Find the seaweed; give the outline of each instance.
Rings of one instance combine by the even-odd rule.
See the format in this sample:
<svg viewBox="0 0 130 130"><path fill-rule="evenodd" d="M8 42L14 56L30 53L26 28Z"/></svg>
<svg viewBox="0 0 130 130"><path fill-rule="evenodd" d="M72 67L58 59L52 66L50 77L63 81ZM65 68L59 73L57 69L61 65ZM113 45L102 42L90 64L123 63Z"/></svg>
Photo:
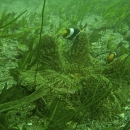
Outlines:
<svg viewBox="0 0 130 130"><path fill-rule="evenodd" d="M46 126L48 127L44 129L48 130L52 130L50 129L56 130L60 130L64 128L65 130L66 126L66 122L67 122L71 121L75 114L75 111L72 109L66 110L61 108L63 108L63 103L60 99L56 98L52 101L52 102L50 106L49 122L50 123Z"/></svg>
<svg viewBox="0 0 130 130"><path fill-rule="evenodd" d="M91 51L90 43L94 42L101 38L102 35L98 32L107 29L107 27L100 28L94 31L89 38L87 32L82 32L72 41L72 45L67 51L63 49L61 44L59 41L59 37L57 38L58 33L64 26L68 26L82 24L83 19L86 11L80 12L80 5L74 5L71 11L70 20L66 20L68 16L63 16L62 13L64 9L60 8L61 10L60 15L61 19L66 21L60 23L59 27L53 27L54 34L48 33L43 33L44 28L46 24L45 22L44 13L45 4L46 0L44 0L42 11L42 21L41 26L38 22L34 23L34 27L28 27L29 23L37 14L30 14L29 22L25 17L18 21L10 20L19 24L21 30L20 32L14 29L10 37L12 39L17 37L20 45L25 45L29 50L21 52L23 57L18 60L18 65L16 68L10 69L10 74L15 80L18 83L7 90L7 83L0 95L0 112L4 114L9 112L11 110L21 107L30 103L35 103L36 108L34 110L34 114L38 113L41 119L45 117L44 124L42 128L47 130L54 129L58 130L63 129L72 128L71 124L75 123L77 125L73 125L73 129L76 130L80 124L82 124L87 121L88 118L92 120L102 120L109 121L114 119L122 110L123 106L126 104L129 94L127 90L129 86L129 75L130 70L129 67L130 59L123 44L120 44L120 46L113 46L113 40L114 38L111 34L108 41L108 49L113 50L120 47L122 51L122 56L118 58L108 65L103 66L100 61L94 58L90 55ZM91 10L90 7L93 7L93 2L88 3L88 8L85 10ZM2 28L8 35L8 26ZM114 5L110 5L110 7L106 8L106 12L112 7L116 6L115 2ZM85 1L81 4L85 9ZM40 98L43 101L40 106L39 103ZM105 19L110 15L109 13L105 15ZM6 12L3 12L3 17L6 16ZM103 129L115 129L112 127L108 128ZM9 21L11 27L13 23ZM69 11L65 14L69 14ZM114 22L117 22L116 18ZM18 93L15 96L14 93ZM4 127L4 123L1 125ZM75 12L75 7L77 9ZM110 17L113 18L113 15ZM8 21L7 24L3 25L8 25ZM25 25L27 28L25 29Z"/></svg>

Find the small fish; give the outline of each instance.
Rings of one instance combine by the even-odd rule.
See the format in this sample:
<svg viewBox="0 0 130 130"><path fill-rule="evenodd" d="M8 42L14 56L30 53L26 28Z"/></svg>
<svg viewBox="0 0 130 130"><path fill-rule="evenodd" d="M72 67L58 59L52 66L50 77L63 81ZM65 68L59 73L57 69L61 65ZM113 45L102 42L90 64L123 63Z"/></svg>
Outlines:
<svg viewBox="0 0 130 130"><path fill-rule="evenodd" d="M116 55L116 52L111 52L107 58L107 62L108 64L112 62L114 59Z"/></svg>
<svg viewBox="0 0 130 130"><path fill-rule="evenodd" d="M72 40L73 39L79 35L81 31L79 29L69 28L70 29L65 29L62 33L62 37L66 39Z"/></svg>

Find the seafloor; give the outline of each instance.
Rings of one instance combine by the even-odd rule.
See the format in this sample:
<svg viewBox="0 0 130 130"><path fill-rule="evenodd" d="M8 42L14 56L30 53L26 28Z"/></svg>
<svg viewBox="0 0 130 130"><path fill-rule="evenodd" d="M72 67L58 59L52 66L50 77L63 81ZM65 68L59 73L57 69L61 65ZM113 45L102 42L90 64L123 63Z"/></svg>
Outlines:
<svg viewBox="0 0 130 130"><path fill-rule="evenodd" d="M19 59L15 58L18 52L17 48L23 52L28 50L27 46L24 45L20 47L18 41L15 41L15 39L10 39L2 38L4 39L0 39L1 44L0 47L0 78L1 76L0 83L0 91L2 91L5 85L7 85L9 89L13 84L16 84L16 81L10 76L9 71L11 68L15 68L19 65L17 64ZM9 119L9 123L13 126L18 126L21 130L24 125L28 130L40 130L44 124L46 120L41 118L40 116L33 115L29 113L35 107L35 103L28 103L30 104L26 104L23 106L14 110L10 110L6 115ZM110 129L113 127L118 130L122 130L125 125L127 124L130 119L130 96L127 100L126 104L124 105L120 114L117 114L114 119L107 121L101 121L94 119L93 120L89 119L87 123L81 124L77 127L77 130L102 130L102 128L109 127L107 128L112 127L107 130L113 130L115 129ZM11 11L18 13L25 9L29 10L29 12L35 11L41 13L41 4L38 3L40 2L26 2L17 1L13 2L10 0L11 1L1 3L1 6L0 11L2 12L3 9L7 8L8 13L9 12L13 12ZM114 36L114 41L117 43L124 42L126 47L130 46L128 41L124 41L123 36L119 32L115 32L114 33L112 29L106 29L106 31L102 36L100 40L101 41L93 41L91 44L91 48L93 55L93 57L95 57L94 52L98 53L105 51L106 45L106 44L102 45L99 43L106 42L110 35L113 34ZM104 23L101 17L96 14L92 14L90 15L85 17L84 19L84 23L87 21L88 25L85 31L87 33L91 33L91 28L93 25L95 29L96 28L103 25ZM98 60L101 64L105 65L105 61L104 60L107 56L106 52L105 54L97 56L96 55L96 60ZM54 16L52 19L54 23L58 23L59 18L57 17L59 16ZM125 24L123 29L128 30L129 27ZM130 92L130 88L128 91ZM108 129L103 129L106 130ZM51 21L51 17L50 20Z"/></svg>

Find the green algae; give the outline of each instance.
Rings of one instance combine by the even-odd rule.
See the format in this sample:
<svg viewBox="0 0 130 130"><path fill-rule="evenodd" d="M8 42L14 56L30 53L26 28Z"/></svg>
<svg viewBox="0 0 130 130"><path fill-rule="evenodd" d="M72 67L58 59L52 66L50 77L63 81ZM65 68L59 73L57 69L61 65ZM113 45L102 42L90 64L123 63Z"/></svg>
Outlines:
<svg viewBox="0 0 130 130"><path fill-rule="evenodd" d="M22 59L19 61L18 68L11 70L16 71L15 75L18 86L23 87L25 91L29 91L33 94L26 95L26 97L20 99L16 97L16 100L11 100L0 105L0 112L5 112L16 108L34 101L37 99L41 98L45 99L46 104L44 105L49 106L47 110L52 112L48 118L49 120L44 128L52 128L55 129L60 123L66 128L66 124L70 121L74 122L78 122L78 125L86 121L86 118L89 118L93 120L101 120L109 121L114 119L114 117L121 113L123 108L127 101L129 95L128 91L129 85L130 68L129 70L130 60L129 55L125 54L118 58L108 65L104 66L98 60L94 58L90 55L90 41L88 36L85 32L81 32L74 40L72 45L67 52L63 53L62 46L59 50L59 44L58 38L48 33L42 35L39 43L34 37L39 37L36 35L27 39L32 39L28 42L29 46L29 50L24 54ZM62 120L58 122L55 122L56 116L61 109L59 108L62 106L63 114L64 116L68 112L75 112L69 120ZM71 22L77 24L79 18L74 15ZM22 32L25 33L31 30L40 29L36 27ZM103 19L107 19L111 14L107 14ZM56 34L63 27L58 26L60 27L56 30ZM35 76L37 70L36 83L35 82ZM41 117L44 117L44 111L41 115ZM95 41L100 37L98 35ZM111 37L109 42L113 42L112 41ZM21 35L14 35L19 37ZM112 14L111 19L114 17ZM38 69L36 64L38 63ZM58 105L60 102L62 105ZM40 112L40 109L36 110ZM10 73L14 76L12 72ZM113 23L117 22L117 20ZM43 111L45 110L43 107ZM51 127L51 123L53 126Z"/></svg>

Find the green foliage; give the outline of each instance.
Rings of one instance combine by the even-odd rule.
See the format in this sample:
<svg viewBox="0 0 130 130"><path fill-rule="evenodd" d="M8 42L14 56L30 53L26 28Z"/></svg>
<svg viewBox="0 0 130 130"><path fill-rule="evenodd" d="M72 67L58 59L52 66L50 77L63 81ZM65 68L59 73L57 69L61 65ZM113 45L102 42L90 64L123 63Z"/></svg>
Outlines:
<svg viewBox="0 0 130 130"><path fill-rule="evenodd" d="M92 43L97 41L100 40L102 35L100 31L98 30L96 30L92 32L89 37L89 41Z"/></svg>
<svg viewBox="0 0 130 130"><path fill-rule="evenodd" d="M3 26L0 27L0 29L7 27L8 25L12 24L15 21L23 14L28 10L26 10L20 14L19 16L16 17L16 18L9 22L10 22L5 24L5 25L3 25L5 20L6 21L6 18L8 20L10 17L8 17L8 15L10 16L10 14L8 14L6 15L6 11L3 11L2 16L1 16L1 21L0 21L2 26L3 25ZM7 17L8 17L8 18ZM12 18L11 19L12 19Z"/></svg>
<svg viewBox="0 0 130 130"><path fill-rule="evenodd" d="M111 34L109 37L107 45L107 48L112 51L116 48L117 45L113 43L114 36Z"/></svg>
<svg viewBox="0 0 130 130"><path fill-rule="evenodd" d="M114 52L114 50L117 54L117 56L120 56L124 54L128 54L129 52L129 48L125 46L125 42L123 41L117 44L115 40L114 39L114 35L112 34L111 33L107 42L107 49L111 51L109 52Z"/></svg>
<svg viewBox="0 0 130 130"><path fill-rule="evenodd" d="M16 126L17 127L13 126L10 126L10 125L7 120L4 114L0 113L0 129L3 130L21 130Z"/></svg>
<svg viewBox="0 0 130 130"><path fill-rule="evenodd" d="M75 111L72 109L67 109L69 110L64 109L63 103L60 99L56 98L55 98L51 104L50 109L49 124L47 126L46 130L53 130L51 129L56 130L66 129L67 125L67 122L71 121L75 114Z"/></svg>
<svg viewBox="0 0 130 130"><path fill-rule="evenodd" d="M24 16L20 19L18 19L24 12L19 15L15 18L15 14L11 14L11 16L7 18L8 14L5 9L1 16L0 22L2 31L0 33L0 38L8 38L15 39L18 43L18 49L23 56L18 62L18 67L10 70L10 74L17 81L17 85L15 85L8 89L6 84L0 96L0 112L6 112L12 109L16 108L34 101L40 98L44 99L44 107L46 107L49 112L49 116L47 115L45 123L45 129L50 130L56 130L67 129L68 127L72 128L69 124L71 125L71 122L77 122L75 129L76 130L78 126L84 122L86 122L88 118L93 119L105 120L107 121L112 120L114 116L121 112L122 105L126 103L127 97L127 93L123 94L122 91L124 92L121 85L119 86L120 82L122 83L126 77L121 80L117 79L117 76L122 74L122 78L129 70L129 61L129 57L120 59L121 62L115 61L113 65L110 65L106 67L102 66L98 61L90 56L90 46L89 42L95 42L101 38L102 34L99 32L107 29L107 27L103 27L96 30L90 35L90 41L86 33L82 33L76 38L67 52L63 53L63 50L56 37L51 35L52 30L56 36L62 29L62 28L81 25L87 11L92 11L96 13L100 11L99 1L95 0L86 2L85 0L80 1L73 1L67 0L71 3L69 5L67 4L63 7L60 6L53 12L54 5L53 2L48 6L53 7L46 12L46 16L52 9L52 17L55 13L59 13L60 20L59 24L56 28L55 23L52 22L49 27L50 29L48 33L41 36L42 32L42 28L39 23L39 21L35 21L39 15L37 13L33 13L27 16ZM118 4L116 3L111 3L108 7L101 5L105 11L102 15L105 20L112 20L113 24L118 23L118 21L124 21L126 15L123 13L120 17L115 10L118 9L114 7ZM122 44L119 46L114 44L114 36L110 35L107 46L109 50L114 50L119 48L122 54L126 54L128 51L126 47ZM3 118L3 121L0 125L1 129L8 129L7 123ZM46 28L48 21L49 16L44 19L45 23L43 28ZM101 130L113 130L116 128L110 127ZM123 62L121 61L125 61L123 67L118 65ZM128 8L126 9L121 8L125 13ZM44 118L44 114L40 114L41 118ZM16 28L13 23L14 21L17 26ZM93 3L97 5L95 9L93 9L95 5ZM113 13L109 12L112 8ZM25 51L23 46L28 49ZM71 11L67 9L71 7ZM30 25L33 20L35 22ZM40 40L38 40L39 36L40 32ZM38 113L41 110L37 109ZM9 33L11 29L11 34ZM126 85L128 83L123 83ZM39 30L41 29L41 33ZM113 77L111 78L111 74Z"/></svg>
<svg viewBox="0 0 130 130"><path fill-rule="evenodd" d="M14 100L19 99L25 96L24 90L21 88L17 86L14 86L8 89L7 90L7 86L6 84L3 90L0 95L0 103L2 103L9 102Z"/></svg>
<svg viewBox="0 0 130 130"><path fill-rule="evenodd" d="M130 129L130 121L128 121L128 122L124 127L122 130L126 130Z"/></svg>
<svg viewBox="0 0 130 130"><path fill-rule="evenodd" d="M123 23L127 22L128 16L130 12L129 10L130 2L128 1L116 0L118 1L111 1L107 6L104 11L103 16L104 19L108 21L106 22L110 22L108 23L112 25L110 26L115 26L113 25L119 26L121 22L122 23Z"/></svg>
<svg viewBox="0 0 130 130"><path fill-rule="evenodd" d="M102 130L116 130L116 128L114 127L110 127L101 129Z"/></svg>
<svg viewBox="0 0 130 130"><path fill-rule="evenodd" d="M35 32L39 32L40 27L37 23L37 21L31 25L30 22L35 19L36 21L37 14L35 13L31 15L27 18L28 17L24 16L22 18L18 18L28 10L23 11L21 14L16 17L14 13L7 13L7 12L5 9L2 13L0 21L1 25L1 29L0 36L2 38L8 38L17 39L18 43L19 43L18 48L19 53L22 55L23 55L24 58L19 61L19 69L23 70L27 68L31 63L32 57L32 55L35 55L34 49L36 45L34 44L38 43L36 41L36 37L38 37L38 34ZM25 54L24 55L22 51L23 47L22 48L19 46L24 46L28 47L28 52L27 50ZM12 23L16 22L15 23L15 24ZM33 63L34 65L34 60Z"/></svg>

